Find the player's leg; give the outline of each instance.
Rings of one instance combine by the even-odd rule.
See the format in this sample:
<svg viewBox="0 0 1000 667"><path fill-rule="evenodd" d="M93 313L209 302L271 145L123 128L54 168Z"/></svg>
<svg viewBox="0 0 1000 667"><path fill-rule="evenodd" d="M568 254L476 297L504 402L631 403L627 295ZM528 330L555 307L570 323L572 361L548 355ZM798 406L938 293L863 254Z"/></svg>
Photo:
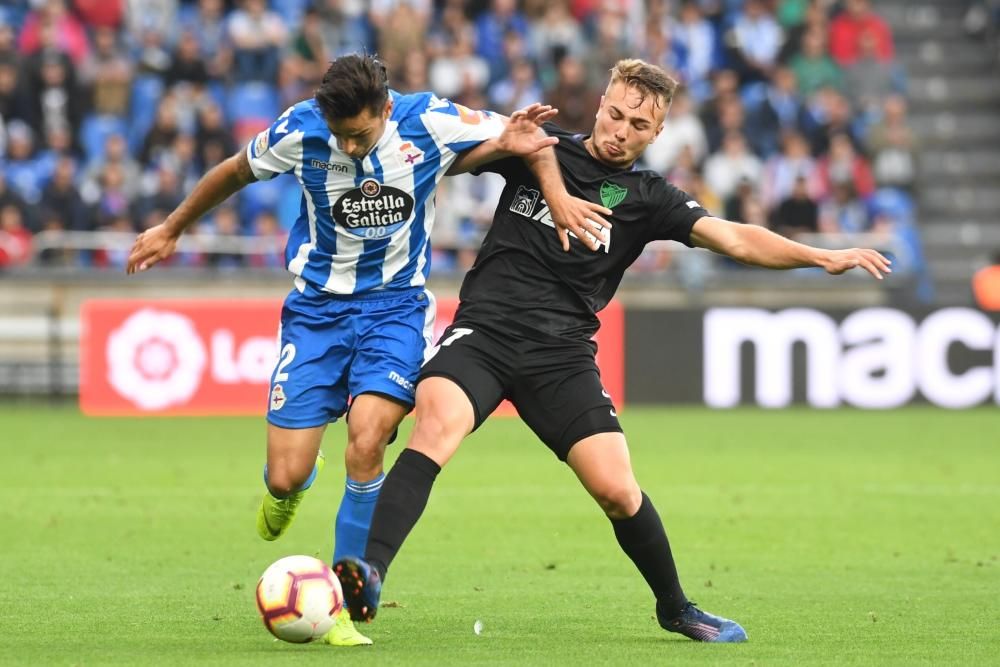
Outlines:
<svg viewBox="0 0 1000 667"><path fill-rule="evenodd" d="M382 578L423 511L438 473L455 452L464 438L496 408L503 396L503 378L496 370L499 365L488 339L483 338L481 346L476 344L482 336L471 336L472 330L461 328L461 336L453 337L454 327L446 331L438 351L424 367L416 394L416 420L409 442L386 477L373 517L364 559L349 557L336 561L335 568L343 583L346 605L355 620L371 620L376 613Z"/></svg>
<svg viewBox="0 0 1000 667"><path fill-rule="evenodd" d="M464 391L451 380L441 377L432 377L420 382L417 389L416 420L410 439L386 477L373 516L364 559L349 556L336 560L334 568L341 581L347 607L353 620L371 621L377 612L381 586L389 566L424 511L436 478L442 467L451 457L474 425L474 410Z"/></svg>
<svg viewBox="0 0 1000 667"><path fill-rule="evenodd" d="M566 346L560 351L539 349L531 353L527 362L530 368L513 399L524 421L560 459L566 462L611 521L619 545L640 571L657 600L657 615L662 627L698 639L716 641L742 641L746 635L737 624L705 614L688 602L681 587L665 530L653 504L641 490L634 477L627 445L610 396L603 388L591 348Z"/></svg>
<svg viewBox="0 0 1000 667"><path fill-rule="evenodd" d="M611 521L618 544L637 567L655 596L657 618L662 628L700 641L719 642L738 642L747 640L746 633L736 622L704 612L687 600L681 587L668 539L662 522L651 500L640 489L634 477L625 438L621 433L609 432L589 436L572 445L567 457L568 464Z"/></svg>
<svg viewBox="0 0 1000 667"><path fill-rule="evenodd" d="M331 311L329 300L323 296L306 294L293 290L286 299L281 317L279 358L271 379L268 409L267 463L264 474L266 489L257 516L257 529L262 539L275 540L288 528L303 497L323 463L319 448L327 424L342 415L347 405L347 387L345 368L351 357L353 342L349 313L340 313L337 305Z"/></svg>
<svg viewBox="0 0 1000 667"><path fill-rule="evenodd" d="M325 426L299 429L287 429L268 423L267 436L267 461L264 472L266 490L258 510L257 519L258 534L265 540L272 541L281 536L289 526L306 492L323 466L324 460L319 450Z"/></svg>

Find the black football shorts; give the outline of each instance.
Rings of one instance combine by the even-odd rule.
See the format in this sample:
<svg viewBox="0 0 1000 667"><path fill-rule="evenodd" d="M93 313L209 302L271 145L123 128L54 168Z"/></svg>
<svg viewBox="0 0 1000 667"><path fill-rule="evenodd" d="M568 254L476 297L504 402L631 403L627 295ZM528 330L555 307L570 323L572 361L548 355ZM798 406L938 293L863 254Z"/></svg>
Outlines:
<svg viewBox="0 0 1000 667"><path fill-rule="evenodd" d="M622 431L613 403L602 385L592 343L551 339L541 342L473 322L456 322L444 332L432 356L423 364L418 381L434 376L450 379L462 388L472 403L475 413L474 429L479 427L504 399L512 401L522 419L559 459L564 461L573 445L586 437L600 433Z"/></svg>

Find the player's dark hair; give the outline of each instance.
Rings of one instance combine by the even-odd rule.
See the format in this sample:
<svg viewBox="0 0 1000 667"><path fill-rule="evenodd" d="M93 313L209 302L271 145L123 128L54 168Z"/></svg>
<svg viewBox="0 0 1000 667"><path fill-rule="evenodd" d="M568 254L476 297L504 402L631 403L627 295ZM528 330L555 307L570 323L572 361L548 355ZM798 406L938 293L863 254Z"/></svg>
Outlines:
<svg viewBox="0 0 1000 667"><path fill-rule="evenodd" d="M374 115L382 111L388 98L388 77L384 64L373 55L365 54L351 54L337 58L331 62L314 96L324 115L329 121L355 117L367 109Z"/></svg>
<svg viewBox="0 0 1000 667"><path fill-rule="evenodd" d="M628 87L633 87L640 92L640 105L644 102L647 95L653 95L657 107L663 106L664 112L668 111L679 85L666 71L659 67L638 59L624 59L617 62L611 70L611 77L608 88L618 82L622 82Z"/></svg>

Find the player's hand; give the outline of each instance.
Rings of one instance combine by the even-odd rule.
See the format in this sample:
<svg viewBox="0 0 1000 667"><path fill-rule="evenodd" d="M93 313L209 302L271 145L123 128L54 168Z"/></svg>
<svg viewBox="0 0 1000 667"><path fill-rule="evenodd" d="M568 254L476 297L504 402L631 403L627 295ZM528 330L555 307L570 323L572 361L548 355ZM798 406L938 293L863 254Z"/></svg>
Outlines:
<svg viewBox="0 0 1000 667"><path fill-rule="evenodd" d="M853 248L849 249L828 251L821 262L821 266L830 274L839 275L851 269L860 267L877 279L883 279L883 275L891 273L891 261L875 250Z"/></svg>
<svg viewBox="0 0 1000 667"><path fill-rule="evenodd" d="M592 251L596 251L602 243L607 247L611 225L603 216L610 216L612 211L604 206L586 200L567 195L556 200L547 201L563 250L570 251L569 233L571 232Z"/></svg>
<svg viewBox="0 0 1000 667"><path fill-rule="evenodd" d="M171 231L165 224L161 223L139 234L128 256L126 271L128 275L140 271L144 271L161 261L171 256L175 251L178 239L178 235Z"/></svg>
<svg viewBox="0 0 1000 667"><path fill-rule="evenodd" d="M512 113L502 133L497 139L499 149L510 154L523 157L536 152L541 149L558 143L558 138L546 136L540 129L541 125L555 116L559 111L548 105L535 103Z"/></svg>

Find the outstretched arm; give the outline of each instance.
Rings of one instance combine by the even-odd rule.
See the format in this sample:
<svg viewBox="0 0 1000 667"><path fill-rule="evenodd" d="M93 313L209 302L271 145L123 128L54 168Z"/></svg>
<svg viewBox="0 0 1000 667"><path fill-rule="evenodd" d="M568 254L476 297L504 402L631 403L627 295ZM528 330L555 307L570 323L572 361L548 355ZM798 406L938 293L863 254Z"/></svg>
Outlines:
<svg viewBox="0 0 1000 667"><path fill-rule="evenodd" d="M726 255L746 264L773 269L786 269L810 267L820 267L835 276L854 268L862 268L878 279L891 272L890 261L876 250L855 248L839 250L820 249L793 241L756 225L741 224L713 217L702 217L693 226L691 240L694 245Z"/></svg>
<svg viewBox="0 0 1000 667"><path fill-rule="evenodd" d="M603 216L610 216L611 211L601 205L571 196L566 189L555 152L552 147L559 142L557 138L548 136L541 128L542 124L556 115L558 111L550 106L535 103L513 113L509 119L505 119L505 129L501 135L463 153L447 173L451 175L471 170L493 160L514 156L521 156L538 181L544 198L549 207L562 247L566 251L570 250L569 233L573 234L591 250L596 250L602 242L608 242L603 228L612 226Z"/></svg>
<svg viewBox="0 0 1000 667"><path fill-rule="evenodd" d="M252 171L244 148L239 152L211 169L201 178L192 191L163 222L139 234L129 254L126 270L128 274L146 270L174 253L178 239L189 226L208 211L248 184L257 180Z"/></svg>

